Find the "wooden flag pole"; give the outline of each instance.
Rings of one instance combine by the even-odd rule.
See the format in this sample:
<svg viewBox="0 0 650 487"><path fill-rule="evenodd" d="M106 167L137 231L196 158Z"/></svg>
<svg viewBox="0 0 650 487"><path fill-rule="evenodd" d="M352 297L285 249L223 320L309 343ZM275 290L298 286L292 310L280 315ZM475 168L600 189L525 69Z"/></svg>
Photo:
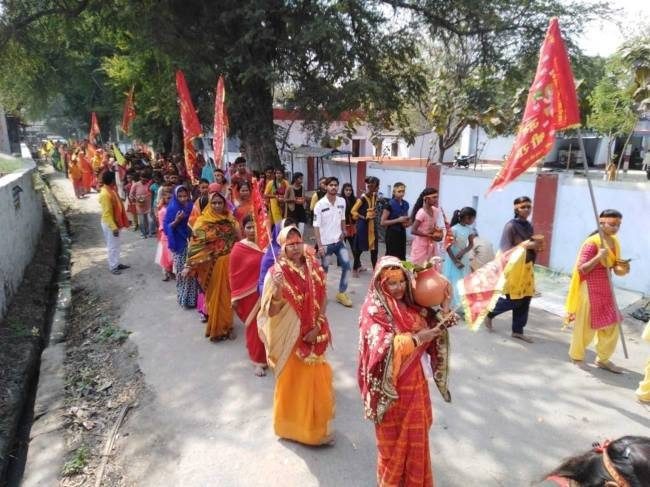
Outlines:
<svg viewBox="0 0 650 487"><path fill-rule="evenodd" d="M593 187L589 173L589 171L584 143L581 131L578 127L577 131L580 149L582 153L584 171L588 186L591 202L596 224L601 240L601 248L604 248L605 236L600 224ZM629 359L626 343L623 332L622 323L618 324L619 330L619 334L625 358ZM613 301L615 306L618 308L614 291L614 288L611 276L611 272L608 270L607 274Z"/></svg>

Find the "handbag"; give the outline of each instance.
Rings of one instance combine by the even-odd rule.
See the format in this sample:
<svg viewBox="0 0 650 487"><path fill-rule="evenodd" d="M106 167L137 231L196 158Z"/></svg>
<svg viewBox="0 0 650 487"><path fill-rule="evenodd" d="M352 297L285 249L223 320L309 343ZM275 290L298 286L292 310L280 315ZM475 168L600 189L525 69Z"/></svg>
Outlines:
<svg viewBox="0 0 650 487"><path fill-rule="evenodd" d="M345 227L345 234L346 238L350 238L355 236L356 234L356 225L354 224L346 224Z"/></svg>

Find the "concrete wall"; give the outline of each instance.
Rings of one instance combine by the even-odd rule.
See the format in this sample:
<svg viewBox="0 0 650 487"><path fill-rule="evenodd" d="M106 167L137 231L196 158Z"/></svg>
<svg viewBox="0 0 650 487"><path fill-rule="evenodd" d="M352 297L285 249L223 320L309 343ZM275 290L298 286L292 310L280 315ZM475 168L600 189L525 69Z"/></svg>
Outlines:
<svg viewBox="0 0 650 487"><path fill-rule="evenodd" d="M619 182L615 184L608 183L598 180L592 180L599 211L610 208L618 209L623 215L623 223L619 233L624 258L631 258L631 272L625 277L614 277L614 281L617 286L638 291L650 296L650 260L647 255L650 250L650 232L647 227L650 220L650 183ZM577 250L587 235L596 229L586 181L562 174L559 186L552 245L550 267L568 273L574 266Z"/></svg>
<svg viewBox="0 0 650 487"><path fill-rule="evenodd" d="M38 241L40 237L42 220L42 209L41 194L34 187L33 177L36 167L33 161L23 160L25 168L0 178L0 284L0 316L4 316L5 312L14 292L22 281L24 270L31 260ZM19 193L20 207L15 209L13 193L18 186L23 191ZM0 154L0 158L9 158Z"/></svg>
<svg viewBox="0 0 650 487"><path fill-rule="evenodd" d="M502 190L484 196L495 173L477 173L443 167L440 186L440 204L450 220L454 210L466 206L474 207L478 214L476 223L479 233L498 247L503 226L512 216L512 201L517 197L524 195L535 198L535 173L525 174ZM650 232L647 227L650 217L650 183L620 182L614 184L592 179L599 212L608 208L615 208L624 214L623 224L619 233L624 258L631 258L632 271L625 277L614 277L616 286L650 295L650 261L647 257L650 250ZM586 180L564 172L560 177L553 224L549 266L552 270L568 273L573 269L577 252L582 242L596 228ZM412 205L426 185L426 168L406 169L368 163L366 175L380 178L380 191L386 196L390 196L390 186L398 180L406 184L406 200Z"/></svg>

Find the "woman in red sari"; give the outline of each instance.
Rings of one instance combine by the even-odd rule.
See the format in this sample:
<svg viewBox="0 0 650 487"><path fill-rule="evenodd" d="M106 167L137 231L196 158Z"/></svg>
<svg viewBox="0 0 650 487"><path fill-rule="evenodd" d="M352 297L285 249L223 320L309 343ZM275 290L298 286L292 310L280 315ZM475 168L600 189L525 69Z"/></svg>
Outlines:
<svg viewBox="0 0 650 487"><path fill-rule="evenodd" d="M231 300L233 309L244 325L246 332L246 344L250 358L255 368L255 376L266 376L265 368L267 368L265 347L258 334L257 321L257 314L260 308L260 299L257 289L260 265L264 251L257 246L255 235L255 225L251 215L247 215L242 221L243 232L245 238L235 243L229 258L237 265L230 265L229 276L231 291Z"/></svg>
<svg viewBox="0 0 650 487"><path fill-rule="evenodd" d="M431 465L428 434L432 421L432 410L425 370L433 371L434 380L445 401L451 400L447 385L448 355L448 325L455 323L455 315L447 325L440 324L433 310L420 307L414 303L412 295L411 274L396 257L386 256L379 261L360 315L360 341L358 379L363 400L366 417L375 423L378 452L377 483L381 487L428 487L434 484Z"/></svg>

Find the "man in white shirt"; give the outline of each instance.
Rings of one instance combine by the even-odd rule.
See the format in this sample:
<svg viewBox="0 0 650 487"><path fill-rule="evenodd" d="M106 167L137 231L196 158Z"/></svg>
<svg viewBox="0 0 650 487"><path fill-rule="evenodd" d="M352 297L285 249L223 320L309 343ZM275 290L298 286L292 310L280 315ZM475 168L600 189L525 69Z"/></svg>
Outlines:
<svg viewBox="0 0 650 487"><path fill-rule="evenodd" d="M348 275L351 269L349 254L344 243L345 229L345 218L346 204L345 199L337 195L340 181L335 177L329 177L326 182L327 194L317 202L313 209L314 217L313 225L316 241L318 245L318 254L321 259L323 269L327 272L328 268L327 255L336 254L338 264L342 270L339 286L339 291L336 296L336 301L347 307L352 307L352 301L346 293L348 282Z"/></svg>

